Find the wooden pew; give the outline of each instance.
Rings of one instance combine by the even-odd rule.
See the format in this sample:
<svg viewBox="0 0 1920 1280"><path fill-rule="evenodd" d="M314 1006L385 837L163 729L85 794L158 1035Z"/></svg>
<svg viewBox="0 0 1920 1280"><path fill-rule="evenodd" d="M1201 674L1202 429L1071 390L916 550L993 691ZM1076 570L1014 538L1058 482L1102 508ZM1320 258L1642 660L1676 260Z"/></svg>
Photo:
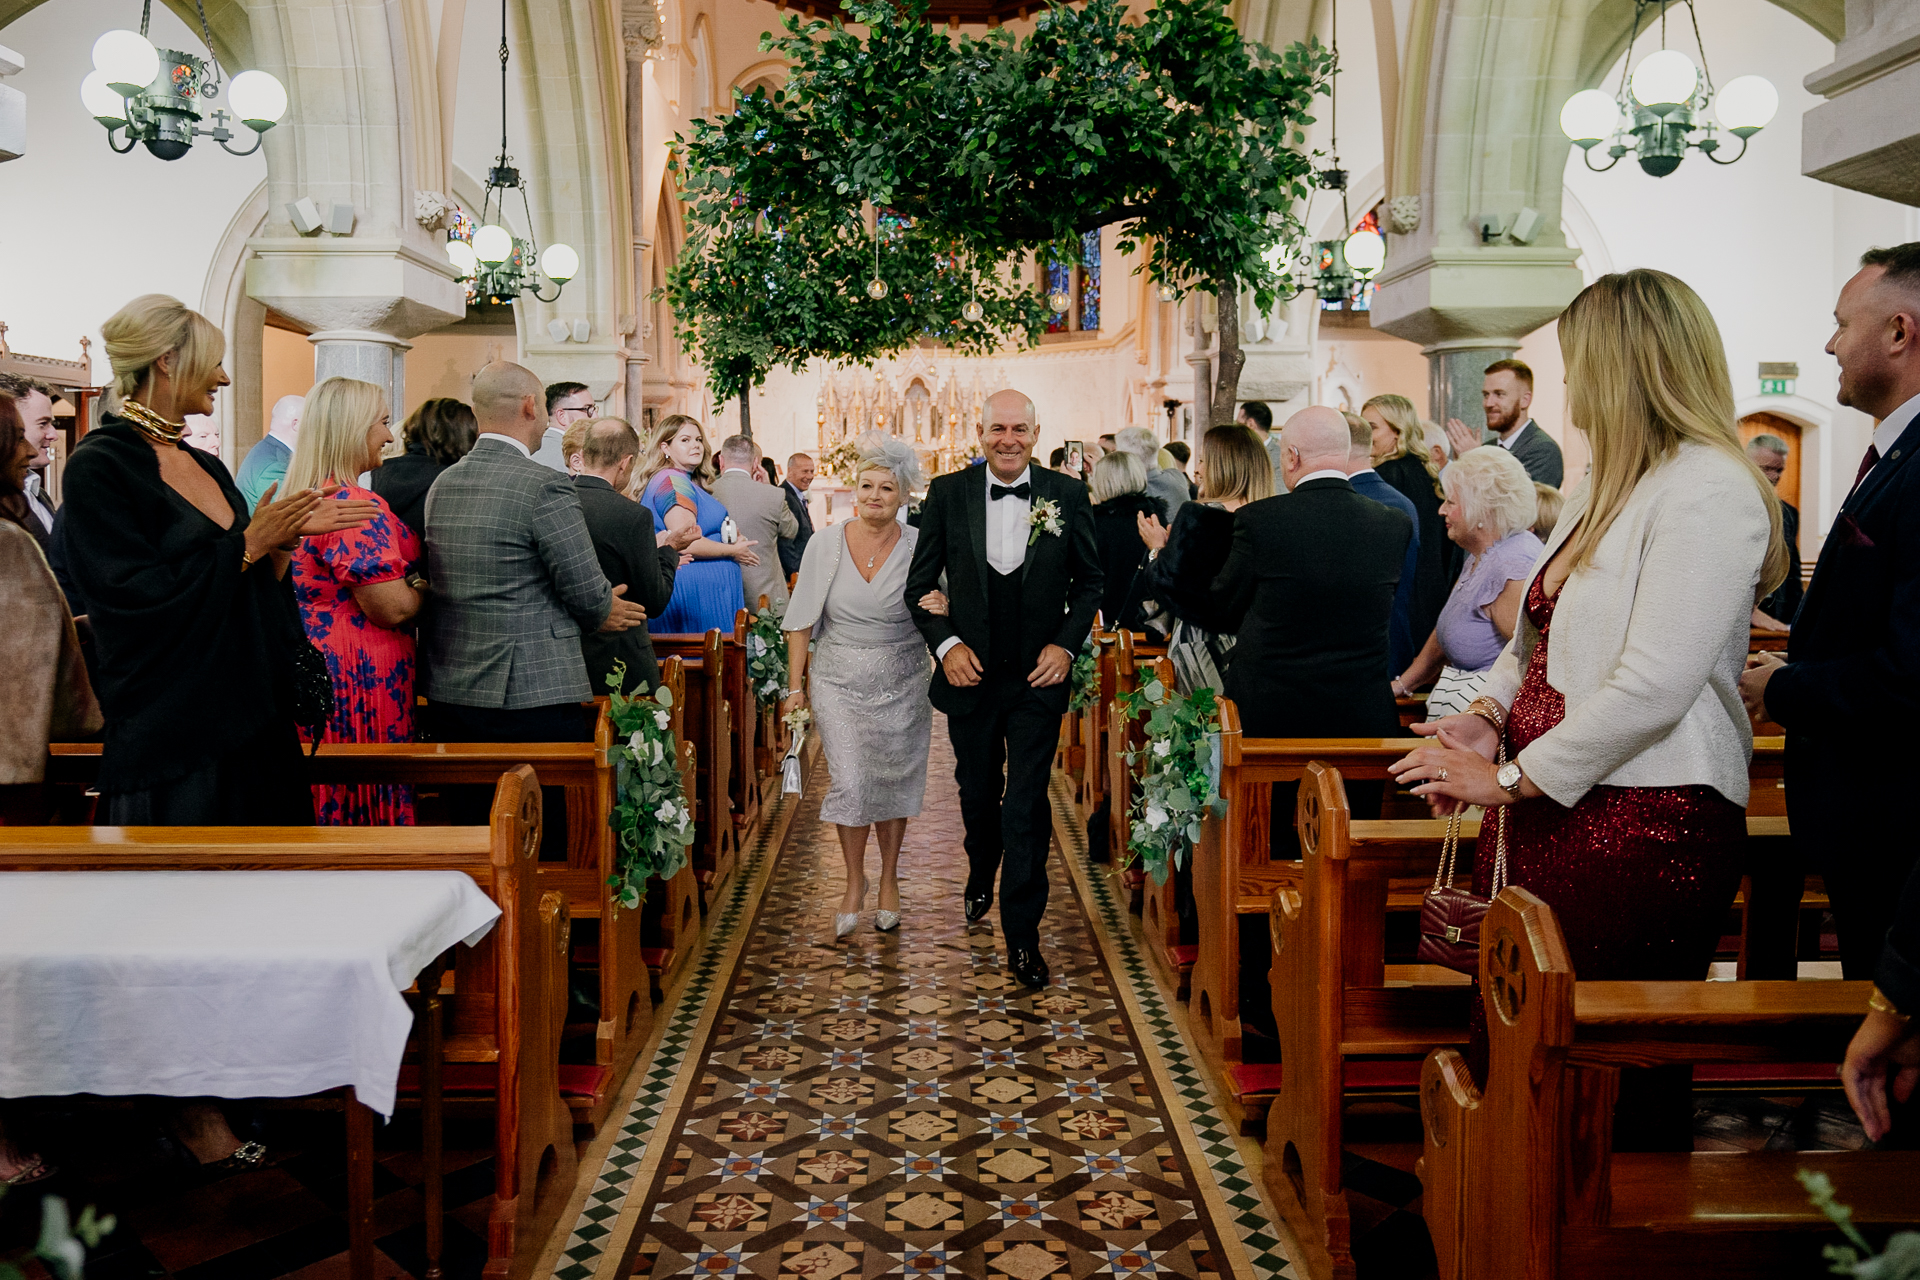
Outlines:
<svg viewBox="0 0 1920 1280"><path fill-rule="evenodd" d="M1096 691L1094 699L1080 714L1086 755L1085 771L1077 798L1082 818L1090 820L1099 812L1107 791L1109 708L1113 695L1118 668L1115 649L1117 638L1114 633L1096 629L1090 636L1095 647Z"/></svg>
<svg viewBox="0 0 1920 1280"><path fill-rule="evenodd" d="M739 836L730 799L734 759L732 709L726 693L725 640L716 628L704 634L656 635L651 638L656 654L663 661L677 655L685 665L686 725L697 754L696 810L699 834L693 849L693 870L702 893L702 911L711 907L738 863Z"/></svg>
<svg viewBox="0 0 1920 1280"><path fill-rule="evenodd" d="M1297 828L1303 858L1270 898L1271 994L1283 1063L1238 1069L1279 1079L1267 1118L1263 1175L1272 1202L1306 1252L1300 1264L1314 1278L1354 1276L1351 1219L1343 1178L1343 1104L1351 1093L1382 1089L1412 1092L1422 1058L1435 1047L1466 1042L1470 979L1440 966L1385 964L1385 925L1390 897L1416 900L1434 876L1446 826L1444 820L1353 821L1340 772L1317 762L1308 764L1297 795ZM1463 859L1470 858L1478 822L1463 834Z"/></svg>
<svg viewBox="0 0 1920 1280"><path fill-rule="evenodd" d="M651 995L664 996L697 954L701 925L700 894L691 859L678 873L664 881L656 878L648 883L647 898L639 912L641 919L640 954L652 991L640 995L651 1009ZM686 736L686 700L684 664L676 655L660 663L660 684L671 696L670 725L680 769L683 792L691 800L696 794L695 749ZM607 750L613 745L611 736L605 742L595 741L599 762L608 764ZM606 770L609 789L613 785L611 768ZM624 972L627 960L619 958Z"/></svg>
<svg viewBox="0 0 1920 1280"><path fill-rule="evenodd" d="M1314 760L1339 771L1346 782L1388 778L1387 769L1425 739L1243 739L1236 706L1222 699L1222 795L1228 802L1227 816L1203 818L1201 841L1194 854L1194 890L1200 925L1199 951L1195 962L1190 1006L1191 1028L1211 1061L1239 1061L1238 956L1238 915L1267 913L1272 892L1297 864L1275 864L1269 855L1270 788L1274 783L1300 780ZM1781 738L1757 738L1750 770L1756 800L1779 794L1769 787L1782 776L1784 748ZM1753 815L1772 811L1765 803L1749 807Z"/></svg>
<svg viewBox="0 0 1920 1280"><path fill-rule="evenodd" d="M691 956L698 924L681 909L692 890L688 881L666 887L676 906L663 941L643 938L641 913L617 909L608 892L617 848L609 823L613 783L607 753L613 735L603 704L592 743L518 744L444 743L386 744L323 743L306 764L312 782L407 784L416 786L493 785L504 771L524 762L536 767L544 785L564 787L568 797L569 833L567 861L538 863L540 885L566 894L571 918L598 920L599 1021L595 1029L595 1069L566 1072L566 1093L577 1122L597 1127L605 1119L631 1066L652 1031L653 1009L647 951L667 958ZM49 783L89 787L97 779L100 744L52 744L47 773Z"/></svg>
<svg viewBox="0 0 1920 1280"><path fill-rule="evenodd" d="M1524 888L1508 887L1483 922L1480 974L1490 1033L1490 1066L1484 1094L1473 1086L1460 1053L1442 1048L1429 1057L1421 1075L1424 1210L1444 1280L1581 1280L1593 1278L1805 1277L1822 1273L1821 1248L1840 1239L1793 1176L1802 1167L1826 1173L1867 1232L1920 1225L1920 1152L1809 1152L1615 1153L1611 1148L1620 1067L1675 1063L1838 1062L1863 1015L1869 986L1864 982L1577 982L1554 913Z"/></svg>
<svg viewBox="0 0 1920 1280"><path fill-rule="evenodd" d="M1155 884L1142 868L1135 868L1147 953L1160 978L1177 999L1187 999L1197 947L1182 942L1177 871L1170 869L1165 884ZM1145 742L1144 721L1128 721L1116 704L1113 709L1110 736L1117 745L1112 757L1114 833L1115 848L1123 849L1130 836L1131 809L1136 774L1126 766L1121 752L1138 750ZM1123 675L1119 686L1124 691L1158 678L1170 692L1174 686L1174 669L1165 655L1144 663L1129 660L1127 634L1122 632ZM1125 672L1135 672L1130 681Z"/></svg>
<svg viewBox="0 0 1920 1280"><path fill-rule="evenodd" d="M119 870L451 870L469 875L500 907L502 915L489 935L473 948L459 948L445 1055L449 1095L483 1092L494 1100L496 1157L485 1274L491 1278L527 1278L572 1192L576 1159L571 1116L558 1088L558 1055L566 1003L567 904L565 894L542 885L537 875L541 822L541 792L533 770L523 764L500 775L489 828L0 827L0 871Z"/></svg>
<svg viewBox="0 0 1920 1280"><path fill-rule="evenodd" d="M747 834L759 820L761 799L760 776L756 752L757 730L762 718L747 669L746 638L752 615L744 608L737 612L731 643L723 645L724 692L730 706L733 732L729 739L731 751L728 798L733 811L737 844L744 848Z"/></svg>

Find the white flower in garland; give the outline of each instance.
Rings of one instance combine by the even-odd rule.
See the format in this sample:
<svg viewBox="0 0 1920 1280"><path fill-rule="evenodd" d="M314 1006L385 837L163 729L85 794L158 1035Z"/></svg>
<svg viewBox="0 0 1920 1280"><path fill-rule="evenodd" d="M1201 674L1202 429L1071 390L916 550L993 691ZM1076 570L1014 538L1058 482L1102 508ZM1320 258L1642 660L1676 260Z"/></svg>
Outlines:
<svg viewBox="0 0 1920 1280"><path fill-rule="evenodd" d="M657 820L665 824L673 824L682 813L671 799L670 799L663 802L656 811L655 816Z"/></svg>
<svg viewBox="0 0 1920 1280"><path fill-rule="evenodd" d="M1163 739L1153 743L1153 754L1159 757L1164 758L1169 756L1172 744L1170 740Z"/></svg>
<svg viewBox="0 0 1920 1280"><path fill-rule="evenodd" d="M1056 537L1064 531L1064 525L1058 503L1052 500L1044 500L1031 505L1028 517L1031 530L1028 545L1033 546L1043 532Z"/></svg>
<svg viewBox="0 0 1920 1280"><path fill-rule="evenodd" d="M645 736L643 730L636 729L631 735L628 741L628 748L637 754L645 749Z"/></svg>
<svg viewBox="0 0 1920 1280"><path fill-rule="evenodd" d="M655 711L654 720L657 728L662 731L668 730L671 725L671 713L663 709Z"/></svg>
<svg viewBox="0 0 1920 1280"><path fill-rule="evenodd" d="M1168 820L1168 813L1158 805L1150 804L1145 807L1144 817L1148 826L1157 829L1165 825Z"/></svg>

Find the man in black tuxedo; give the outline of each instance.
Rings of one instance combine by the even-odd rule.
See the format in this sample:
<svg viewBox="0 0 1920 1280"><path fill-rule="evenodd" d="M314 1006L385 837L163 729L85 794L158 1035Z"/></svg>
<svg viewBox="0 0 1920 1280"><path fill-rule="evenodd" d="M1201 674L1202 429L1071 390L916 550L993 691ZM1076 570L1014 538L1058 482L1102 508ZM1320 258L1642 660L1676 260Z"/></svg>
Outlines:
<svg viewBox="0 0 1920 1280"><path fill-rule="evenodd" d="M781 484L782 495L796 518L799 528L795 537L778 539L777 548L783 574L790 579L798 571L808 542L815 531L805 496L816 475L816 460L806 453L796 453L788 459L786 479Z"/></svg>
<svg viewBox="0 0 1920 1280"><path fill-rule="evenodd" d="M988 398L980 437L987 464L936 478L927 491L904 600L937 660L929 697L946 718L954 751L970 871L963 899L966 919L978 922L992 905L995 872L1000 871L1001 922L1012 972L1026 987L1044 987L1050 974L1039 950L1039 925L1048 899L1048 786L1072 662L1090 631L1101 596L1102 578L1087 487L1074 479L1030 465L1038 431L1034 406L1023 393L1007 389ZM942 585L950 601L946 617L920 608L922 597Z"/></svg>
<svg viewBox="0 0 1920 1280"><path fill-rule="evenodd" d="M1875 979L1885 939L1917 850L1910 818L1911 732L1920 711L1920 467L1912 464L1920 445L1920 242L1865 253L1860 271L1844 286L1835 309L1836 330L1826 349L1840 363L1838 401L1880 420L1851 490L1832 526L1793 624L1787 656L1754 654L1740 685L1749 712L1779 723L1787 733L1787 802L1796 847L1827 883L1847 979Z"/></svg>
<svg viewBox="0 0 1920 1280"><path fill-rule="evenodd" d="M677 532L656 534L651 510L625 496L639 449L639 438L632 427L618 418L604 418L588 427L581 454L584 471L572 477L582 516L602 571L612 585L627 584L627 599L638 603L651 616L667 610L681 553L700 533L693 524ZM624 663L624 693L652 690L659 680L657 661L646 626L636 626L620 632L582 631L581 647L592 692L597 697L608 691L607 678L617 663Z"/></svg>

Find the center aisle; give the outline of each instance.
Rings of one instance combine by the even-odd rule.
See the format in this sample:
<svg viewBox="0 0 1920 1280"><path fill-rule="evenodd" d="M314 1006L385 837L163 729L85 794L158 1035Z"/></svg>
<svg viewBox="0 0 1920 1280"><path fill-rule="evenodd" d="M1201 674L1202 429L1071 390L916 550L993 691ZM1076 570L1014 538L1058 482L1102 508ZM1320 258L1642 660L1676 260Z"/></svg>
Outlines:
<svg viewBox="0 0 1920 1280"><path fill-rule="evenodd" d="M1030 992L1007 973L996 920L967 929L959 906L966 868L952 757L942 722L935 725L926 810L910 826L901 861L902 925L893 936L874 933L872 892L856 933L836 945L831 922L845 883L836 835L817 815L828 781L817 766L756 910L751 898L752 866L712 929L642 1095L554 1274L562 1280L596 1276L929 1277L1270 1276L1287 1268L1246 1171L1210 1104L1098 870L1073 873L1057 853L1041 946L1054 972L1050 988ZM1082 895L1107 926L1091 922Z"/></svg>

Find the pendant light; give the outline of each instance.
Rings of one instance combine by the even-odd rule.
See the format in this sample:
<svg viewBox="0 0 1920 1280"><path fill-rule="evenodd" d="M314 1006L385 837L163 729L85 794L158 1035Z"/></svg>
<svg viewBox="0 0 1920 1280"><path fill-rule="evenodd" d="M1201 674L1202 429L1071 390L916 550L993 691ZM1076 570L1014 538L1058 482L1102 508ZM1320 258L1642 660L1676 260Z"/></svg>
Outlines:
<svg viewBox="0 0 1920 1280"><path fill-rule="evenodd" d="M152 0L145 0L139 31L112 30L97 39L92 50L93 71L84 78L79 89L86 109L108 132L110 149L122 155L141 143L157 158L171 161L188 154L196 137L210 137L231 154L246 156L259 151L261 136L282 118L289 102L284 88L274 75L258 70L242 71L227 87L228 106L210 111L213 128L201 128L202 106L219 95L221 81L202 0L195 1L207 57L156 48L148 38ZM236 117L254 134L253 145L243 151L230 146L236 134L227 126ZM115 140L124 131L125 146Z"/></svg>

